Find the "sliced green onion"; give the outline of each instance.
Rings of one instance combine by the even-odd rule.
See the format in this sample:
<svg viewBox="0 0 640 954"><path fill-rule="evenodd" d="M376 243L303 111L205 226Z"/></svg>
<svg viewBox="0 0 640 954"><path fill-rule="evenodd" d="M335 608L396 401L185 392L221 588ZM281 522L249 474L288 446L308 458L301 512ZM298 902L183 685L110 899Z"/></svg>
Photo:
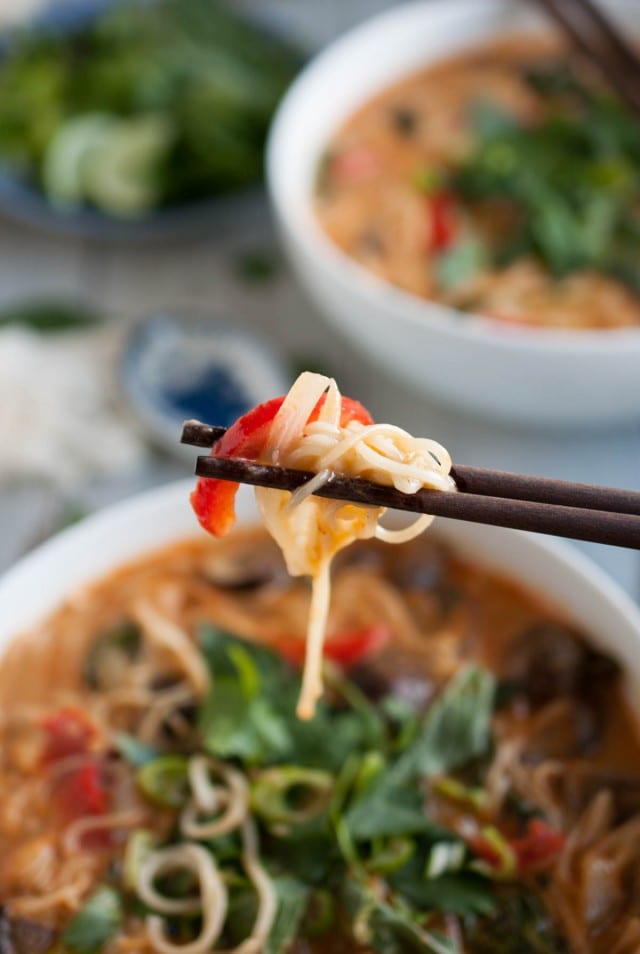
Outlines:
<svg viewBox="0 0 640 954"><path fill-rule="evenodd" d="M356 792L360 792L366 789L372 781L376 779L385 768L385 760L382 754L376 751L372 751L364 754L361 760L354 785Z"/></svg>
<svg viewBox="0 0 640 954"><path fill-rule="evenodd" d="M365 863L366 870L372 873L388 875L400 869L409 861L415 850L415 844L410 838L400 836L384 841L378 850L374 850L371 856Z"/></svg>
<svg viewBox="0 0 640 954"><path fill-rule="evenodd" d="M126 890L134 892L137 887L140 868L144 861L157 845L157 841L152 831L142 829L132 833L127 840L123 861L123 884Z"/></svg>
<svg viewBox="0 0 640 954"><path fill-rule="evenodd" d="M158 758L142 766L137 773L137 783L143 794L153 803L163 808L178 809L182 807L187 799L189 790L188 779L188 759L184 757L175 755Z"/></svg>
<svg viewBox="0 0 640 954"><path fill-rule="evenodd" d="M254 812L270 825L285 826L302 824L312 819L328 808L335 779L330 773L292 765L274 767L260 772L252 786L251 795L251 806Z"/></svg>
<svg viewBox="0 0 640 954"><path fill-rule="evenodd" d="M466 805L476 811L481 811L487 806L488 800L488 794L484 789L475 787L467 787L455 779L445 776L435 779L433 784L433 788L436 793L460 804Z"/></svg>
<svg viewBox="0 0 640 954"><path fill-rule="evenodd" d="M335 920L335 903L332 895L327 889L317 889L312 895L308 906L303 925L305 937L314 938L323 934L331 928Z"/></svg>
<svg viewBox="0 0 640 954"><path fill-rule="evenodd" d="M494 826L487 826L482 829L480 834L482 838L496 856L496 863L480 860L473 861L469 867L487 877L498 880L508 880L516 876L517 870L517 858L513 849L502 834Z"/></svg>
<svg viewBox="0 0 640 954"><path fill-rule="evenodd" d="M431 849L425 867L425 878L430 879L437 878L446 872L459 871L462 867L464 863L466 854L466 846L461 842L437 842Z"/></svg>

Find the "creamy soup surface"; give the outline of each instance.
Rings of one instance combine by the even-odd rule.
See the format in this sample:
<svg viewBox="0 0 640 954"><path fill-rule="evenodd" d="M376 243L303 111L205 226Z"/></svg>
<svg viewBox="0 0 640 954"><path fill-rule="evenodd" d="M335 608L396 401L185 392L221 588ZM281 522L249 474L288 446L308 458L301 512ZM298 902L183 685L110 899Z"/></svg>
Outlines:
<svg viewBox="0 0 640 954"><path fill-rule="evenodd" d="M511 36L434 64L383 90L346 120L329 141L319 170L314 205L321 228L345 252L373 274L411 293L504 322L567 329L600 329L634 327L640 323L640 285L637 267L640 251L640 127L571 53L552 37Z"/></svg>
<svg viewBox="0 0 640 954"><path fill-rule="evenodd" d="M313 721L302 723L294 717L309 600L308 584L288 577L278 550L262 530L249 528L221 541L187 542L156 552L74 595L41 626L17 639L0 663L0 951L21 954L104 951L108 954L232 951L242 954L386 954L397 951L631 954L640 950L640 754L637 730L621 692L618 667L541 598L452 554L434 535L397 548L359 543L337 558L326 652L326 697Z"/></svg>

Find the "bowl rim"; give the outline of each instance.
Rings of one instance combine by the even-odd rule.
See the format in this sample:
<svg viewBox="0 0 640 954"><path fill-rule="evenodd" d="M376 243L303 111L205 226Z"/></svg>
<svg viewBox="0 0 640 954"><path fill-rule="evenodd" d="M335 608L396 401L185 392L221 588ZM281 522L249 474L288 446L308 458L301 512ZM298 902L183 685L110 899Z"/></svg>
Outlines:
<svg viewBox="0 0 640 954"><path fill-rule="evenodd" d="M455 10L462 19L465 9L476 11L483 6L489 12L508 8L505 0L411 0L372 16L343 34L320 51L302 70L294 80L281 102L272 122L266 149L266 178L271 201L281 228L290 234L300 250L335 282L348 289L355 287L358 294L372 307L379 306L382 295L386 309L413 325L427 323L432 330L455 339L473 340L507 352L522 349L541 354L588 355L615 355L632 351L640 354L640 327L575 331L502 323L485 316L467 313L406 291L373 274L340 249L323 231L312 212L311 195L305 186L305 201L297 207L299 194L283 176L281 157L295 148L302 125L298 120L307 110L306 102L309 91L323 84L334 70L334 64L351 58L353 51L365 47L392 25L403 24L408 33L417 19L438 17ZM620 0L608 0L609 4L622 11L628 10ZM381 83L377 88L383 90L389 83ZM335 127L327 131L325 143Z"/></svg>
<svg viewBox="0 0 640 954"><path fill-rule="evenodd" d="M21 559L0 578L0 656L11 641L38 624L75 593L145 556L181 541L198 538L202 533L188 504L188 496L194 485L193 477L145 490L100 510L60 532ZM572 615L572 604L567 594L562 598L544 593L542 583L527 580L523 571L511 571L494 558L501 548L496 541L516 541L521 563L523 554L549 573L562 572L568 594L575 583L594 592L599 609L616 616L626 630L637 643L628 653L629 658L640 658L640 608L622 587L586 555L567 542L531 533L463 523L438 518L436 526L459 554L464 546L463 558L481 565L513 581L557 608L570 622ZM258 521L258 512L250 488L242 487L237 502L240 525ZM63 589L50 579L52 568L59 567L65 573L71 564L72 581ZM497 535L487 551L481 542L486 533ZM640 662L632 676L636 685L640 687ZM597 641L605 642L595 623L593 633ZM133 536L128 532L135 522Z"/></svg>

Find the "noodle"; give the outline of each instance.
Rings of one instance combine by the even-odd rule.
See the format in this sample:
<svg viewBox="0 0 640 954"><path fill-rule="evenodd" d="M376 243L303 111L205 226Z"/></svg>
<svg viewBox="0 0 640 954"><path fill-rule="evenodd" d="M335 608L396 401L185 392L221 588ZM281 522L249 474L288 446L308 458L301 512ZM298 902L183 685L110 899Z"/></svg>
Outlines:
<svg viewBox="0 0 640 954"><path fill-rule="evenodd" d="M143 812L132 809L106 815L89 816L77 819L67 828L63 836L62 845L65 852L70 855L81 848L82 840L87 834L102 831L108 831L116 829L132 829L141 824L144 819Z"/></svg>
<svg viewBox="0 0 640 954"><path fill-rule="evenodd" d="M247 782L240 772L204 756L194 756L189 762L189 779L193 797L183 811L180 821L181 833L190 839L203 840L214 839L237 829L246 819L249 809L249 794ZM213 814L221 808L226 809L223 814L209 821L200 821L199 816ZM211 784L211 772L217 773L224 783L224 787Z"/></svg>
<svg viewBox="0 0 640 954"><path fill-rule="evenodd" d="M148 600L140 600L134 608L134 616L142 628L149 643L167 651L179 665L197 696L203 696L209 688L209 674L203 659L192 641L182 628L163 615Z"/></svg>
<svg viewBox="0 0 640 954"><path fill-rule="evenodd" d="M186 944L174 944L167 939L164 929L164 918L156 914L149 915L146 921L148 938L153 948L161 954L208 954L221 933L227 909L227 890L212 855L201 846L194 844L183 844L162 849L151 854L141 867L137 885L137 894L151 909L165 915L201 912L202 916L201 932L196 939ZM199 888L199 897L190 899L171 899L159 894L154 885L155 878L177 870L189 871L197 877Z"/></svg>
<svg viewBox="0 0 640 954"><path fill-rule="evenodd" d="M190 842L153 852L144 862L139 872L136 887L139 898L155 912L147 918L147 931L151 946L161 954L204 954L212 950L223 928L228 906L227 892L212 855L201 846ZM189 765L189 778L193 799L184 810L180 822L181 831L186 837L210 840L236 830L242 833L242 865L257 894L258 908L251 934L241 944L223 954L261 954L272 929L277 910L277 896L272 882L259 859L258 835L254 823L249 816L248 783L240 772L206 757L193 756ZM174 945L165 938L162 915L196 914L201 912L203 920L200 935L192 942L182 945ZM155 887L155 880L174 871L191 871L199 880L199 897L176 899L165 897ZM201 823L196 820L199 812L213 813L220 807L226 808L226 813L211 822ZM226 788L211 784L211 772L219 773Z"/></svg>
<svg viewBox="0 0 640 954"><path fill-rule="evenodd" d="M364 424L355 419L341 425L342 398L334 380L305 371L295 382L274 419L261 457L271 463L315 472L316 476L294 494L263 488L256 488L256 495L266 527L282 549L289 572L294 576L307 575L311 577L312 593L303 681L297 712L300 718L309 719L322 692L322 658L330 601L330 569L332 559L339 551L358 539L376 537L388 543L401 543L413 539L430 525L434 517L422 515L412 525L400 530L391 530L379 525L385 509L326 500L311 495L329 479L332 472L363 478L394 487L403 493L414 493L425 486L440 491L455 491L455 485L450 475L451 457L441 445L428 439L416 439L399 427L386 424ZM314 408L318 419L308 422Z"/></svg>

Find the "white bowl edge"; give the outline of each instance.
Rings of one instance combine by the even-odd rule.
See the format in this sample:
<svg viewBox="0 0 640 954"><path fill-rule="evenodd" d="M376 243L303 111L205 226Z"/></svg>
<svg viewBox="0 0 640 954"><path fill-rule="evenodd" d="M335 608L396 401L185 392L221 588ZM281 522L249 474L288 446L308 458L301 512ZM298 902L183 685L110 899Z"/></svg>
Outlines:
<svg viewBox="0 0 640 954"><path fill-rule="evenodd" d="M148 491L102 511L63 532L24 558L0 580L0 655L10 641L32 627L76 591L149 552L201 533L187 501L194 482L190 479ZM560 608L566 618L586 631L595 644L617 657L627 670L627 697L640 716L640 609L609 577L572 546L531 534L441 520L435 523L436 530L463 558L478 562L525 586L535 595ZM258 516L251 490L242 487L237 503L239 523L254 522Z"/></svg>

